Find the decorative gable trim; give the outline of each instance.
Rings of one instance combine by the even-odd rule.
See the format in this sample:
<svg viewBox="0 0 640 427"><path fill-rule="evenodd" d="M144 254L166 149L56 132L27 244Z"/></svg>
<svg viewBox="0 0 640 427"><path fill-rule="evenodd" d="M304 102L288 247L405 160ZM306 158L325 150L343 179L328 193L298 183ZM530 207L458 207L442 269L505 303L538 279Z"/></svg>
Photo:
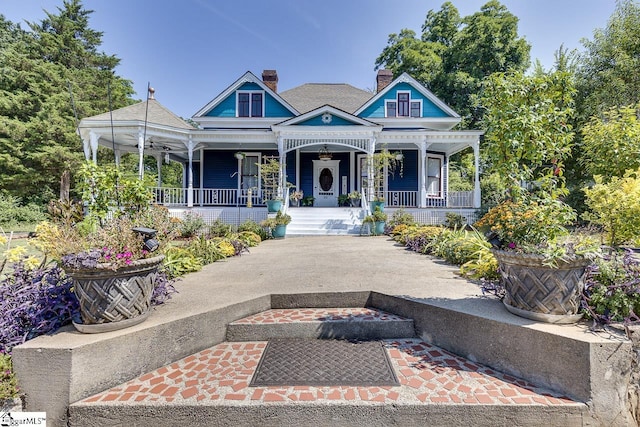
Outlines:
<svg viewBox="0 0 640 427"><path fill-rule="evenodd" d="M352 123L358 125L370 127L374 126L379 128L378 124L356 116L327 104L304 114L298 116L284 121L273 126L283 127L296 125L321 115L323 123L329 125L331 121L331 117L335 116Z"/></svg>
<svg viewBox="0 0 640 427"><path fill-rule="evenodd" d="M450 107L430 91L408 74L405 72L388 85L380 92L374 96L357 110L354 114L359 115L370 106L379 100L382 99L400 83L406 83L410 85L432 102L439 108L448 115L453 118L460 119L460 116Z"/></svg>
<svg viewBox="0 0 640 427"><path fill-rule="evenodd" d="M249 71L248 71L228 87L215 98L199 110L192 118L196 119L197 118L205 117L208 112L230 96L235 96L234 92L244 84L247 83L254 83L260 86L264 92L270 95L294 115L296 116L300 114L297 110L288 103L279 95L268 87L262 80Z"/></svg>

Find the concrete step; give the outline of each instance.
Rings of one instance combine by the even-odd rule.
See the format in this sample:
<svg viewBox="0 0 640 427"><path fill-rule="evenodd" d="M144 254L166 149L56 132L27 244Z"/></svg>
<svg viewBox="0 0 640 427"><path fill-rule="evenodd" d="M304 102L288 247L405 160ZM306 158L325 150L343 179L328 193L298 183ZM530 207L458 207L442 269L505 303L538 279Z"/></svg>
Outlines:
<svg viewBox="0 0 640 427"><path fill-rule="evenodd" d="M462 425L485 426L582 426L588 406L559 394L460 357L415 338L383 340L383 345L400 386L270 386L253 387L249 385L267 345L267 341L224 342L70 405L68 426L121 426L152 427L175 426L335 426L409 425L456 426Z"/></svg>
<svg viewBox="0 0 640 427"><path fill-rule="evenodd" d="M232 322L227 327L227 341L257 341L278 338L354 339L368 340L394 338L410 338L415 336L413 320L392 314L373 308L360 308L316 308L272 309Z"/></svg>
<svg viewBox="0 0 640 427"><path fill-rule="evenodd" d="M364 213L363 209L342 207L338 208L317 208L302 207L298 208L290 208L287 213L292 216L292 221L287 227L287 235L328 235L359 234Z"/></svg>

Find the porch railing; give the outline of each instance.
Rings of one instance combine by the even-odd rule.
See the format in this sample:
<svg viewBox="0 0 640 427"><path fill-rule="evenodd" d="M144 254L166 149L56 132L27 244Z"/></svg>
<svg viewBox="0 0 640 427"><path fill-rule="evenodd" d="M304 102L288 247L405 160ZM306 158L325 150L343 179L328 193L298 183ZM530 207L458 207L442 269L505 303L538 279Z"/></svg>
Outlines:
<svg viewBox="0 0 640 427"><path fill-rule="evenodd" d="M226 189L193 189L194 206L247 206L248 190ZM473 208L473 191L460 191L458 192L449 192L446 198L427 197L427 207ZM153 187L154 203L163 205L186 206L188 188L168 188ZM386 205L390 207L418 207L418 191L387 191L385 199ZM261 190L253 190L251 200L253 206L265 206Z"/></svg>
<svg viewBox="0 0 640 427"><path fill-rule="evenodd" d="M193 189L193 202L194 206L246 206L249 198L248 190L226 189L199 189ZM188 188L170 188L154 187L152 190L154 196L153 203L164 205L168 205L187 206L187 198ZM265 203L259 190L253 190L251 196L251 201L253 206L263 206Z"/></svg>

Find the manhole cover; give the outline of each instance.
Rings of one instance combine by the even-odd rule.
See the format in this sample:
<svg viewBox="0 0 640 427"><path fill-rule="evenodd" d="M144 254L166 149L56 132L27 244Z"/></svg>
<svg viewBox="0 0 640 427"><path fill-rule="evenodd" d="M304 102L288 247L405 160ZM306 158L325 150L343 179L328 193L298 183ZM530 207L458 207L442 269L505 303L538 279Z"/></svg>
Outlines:
<svg viewBox="0 0 640 427"><path fill-rule="evenodd" d="M382 343L378 341L354 342L338 340L290 339L280 339L269 341L249 386L294 386L298 385L319 386L395 386L399 384Z"/></svg>

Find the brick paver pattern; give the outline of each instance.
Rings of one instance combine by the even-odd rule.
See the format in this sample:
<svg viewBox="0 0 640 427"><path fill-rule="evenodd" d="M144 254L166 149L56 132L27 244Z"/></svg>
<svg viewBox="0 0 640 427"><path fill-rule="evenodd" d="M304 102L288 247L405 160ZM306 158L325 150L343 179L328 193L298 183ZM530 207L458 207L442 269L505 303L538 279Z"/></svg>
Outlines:
<svg viewBox="0 0 640 427"><path fill-rule="evenodd" d="M330 401L348 401L363 404L406 403L505 405L576 405L580 403L520 379L493 370L455 355L445 350L416 339L382 340L401 385L394 387L361 387L349 386L317 387L307 386L249 387L249 383L266 346L267 341L237 342L224 342L83 400L84 404L116 404L122 402L149 404L189 403L214 405L275 404L300 402L321 404ZM271 310L243 320L249 323L273 320L279 322L302 321L315 321L319 318L338 320L346 316L363 320L368 316L370 320L393 315L369 309L298 309L285 311Z"/></svg>

